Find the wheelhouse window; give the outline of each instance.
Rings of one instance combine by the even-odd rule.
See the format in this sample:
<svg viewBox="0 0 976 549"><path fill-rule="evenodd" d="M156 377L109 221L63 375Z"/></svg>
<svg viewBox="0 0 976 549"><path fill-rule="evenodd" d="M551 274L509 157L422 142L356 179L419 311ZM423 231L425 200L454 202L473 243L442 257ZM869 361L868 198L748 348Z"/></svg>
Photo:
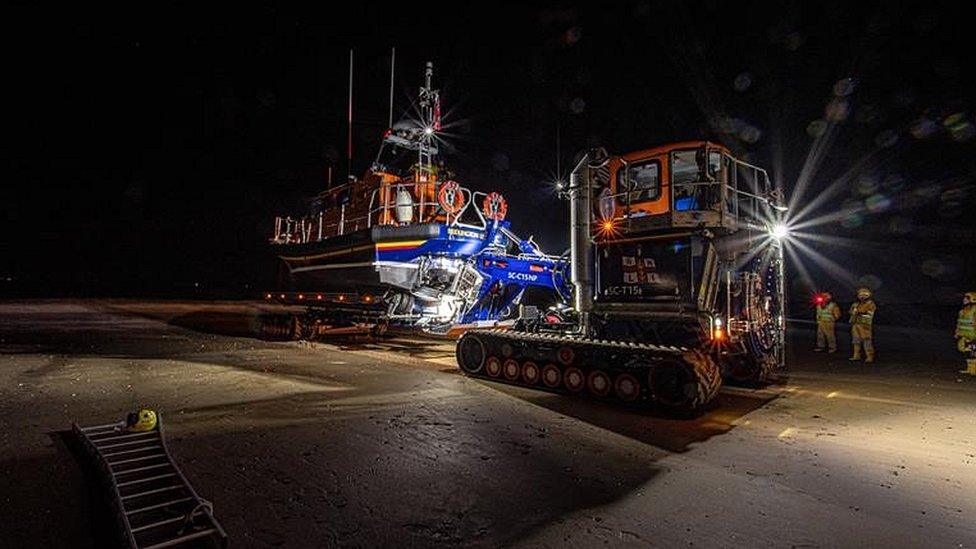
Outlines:
<svg viewBox="0 0 976 549"><path fill-rule="evenodd" d="M717 151L708 151L706 163L702 148L674 151L671 155L671 180L674 190L674 206L676 211L709 209L714 205L720 195L719 184L721 184L721 170L722 154Z"/></svg>
<svg viewBox="0 0 976 549"><path fill-rule="evenodd" d="M661 193L660 180L660 163L655 160L646 160L628 165L625 170L619 170L617 176L617 187L621 197L631 203L658 199Z"/></svg>

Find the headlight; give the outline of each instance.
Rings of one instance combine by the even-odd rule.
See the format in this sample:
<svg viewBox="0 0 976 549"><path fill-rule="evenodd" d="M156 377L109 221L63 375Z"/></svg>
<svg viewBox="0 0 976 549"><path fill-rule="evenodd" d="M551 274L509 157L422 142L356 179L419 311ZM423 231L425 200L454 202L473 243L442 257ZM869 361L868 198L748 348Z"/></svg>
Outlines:
<svg viewBox="0 0 976 549"><path fill-rule="evenodd" d="M778 241L780 241L789 236L789 231L788 227L784 224L778 223L769 229L769 233L772 238Z"/></svg>

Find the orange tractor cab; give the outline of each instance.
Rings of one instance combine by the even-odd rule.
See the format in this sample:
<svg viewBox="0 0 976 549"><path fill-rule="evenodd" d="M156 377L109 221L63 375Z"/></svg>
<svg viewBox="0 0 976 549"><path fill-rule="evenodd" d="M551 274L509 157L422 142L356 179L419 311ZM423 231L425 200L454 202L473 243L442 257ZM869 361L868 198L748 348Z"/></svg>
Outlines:
<svg viewBox="0 0 976 549"><path fill-rule="evenodd" d="M686 141L611 157L607 163L606 184L597 196L600 227L603 231L617 230L619 223L626 223L628 232L654 229L708 227L736 231L744 207L751 207L757 198L769 191L764 172L759 168L734 158L725 146L705 141Z"/></svg>

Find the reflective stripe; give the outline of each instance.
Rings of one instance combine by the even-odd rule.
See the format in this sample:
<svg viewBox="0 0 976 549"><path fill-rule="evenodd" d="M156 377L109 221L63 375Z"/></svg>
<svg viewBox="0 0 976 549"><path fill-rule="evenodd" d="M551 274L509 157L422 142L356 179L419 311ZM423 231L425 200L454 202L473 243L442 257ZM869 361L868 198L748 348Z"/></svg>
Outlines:
<svg viewBox="0 0 976 549"><path fill-rule="evenodd" d="M960 310L957 321L956 332L957 337L963 337L969 339L976 339L976 306L969 305Z"/></svg>
<svg viewBox="0 0 976 549"><path fill-rule="evenodd" d="M873 317L875 309L874 303L871 301L867 301L854 304L851 308L851 323L856 324L870 326L873 322Z"/></svg>
<svg viewBox="0 0 976 549"><path fill-rule="evenodd" d="M825 307L817 306L816 309L816 317L817 321L824 322L835 322L836 319L832 302Z"/></svg>

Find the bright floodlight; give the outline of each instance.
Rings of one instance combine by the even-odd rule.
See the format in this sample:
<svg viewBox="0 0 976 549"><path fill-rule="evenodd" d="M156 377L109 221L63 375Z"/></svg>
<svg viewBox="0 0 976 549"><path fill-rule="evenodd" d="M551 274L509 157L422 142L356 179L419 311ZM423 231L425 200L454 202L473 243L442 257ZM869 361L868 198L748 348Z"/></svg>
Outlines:
<svg viewBox="0 0 976 549"><path fill-rule="evenodd" d="M424 132L426 135L430 135L433 134L434 130L432 127L428 126L424 128Z"/></svg>
<svg viewBox="0 0 976 549"><path fill-rule="evenodd" d="M780 223L773 226L770 230L770 234L775 240L779 241L787 237L789 233L789 231L785 224Z"/></svg>

